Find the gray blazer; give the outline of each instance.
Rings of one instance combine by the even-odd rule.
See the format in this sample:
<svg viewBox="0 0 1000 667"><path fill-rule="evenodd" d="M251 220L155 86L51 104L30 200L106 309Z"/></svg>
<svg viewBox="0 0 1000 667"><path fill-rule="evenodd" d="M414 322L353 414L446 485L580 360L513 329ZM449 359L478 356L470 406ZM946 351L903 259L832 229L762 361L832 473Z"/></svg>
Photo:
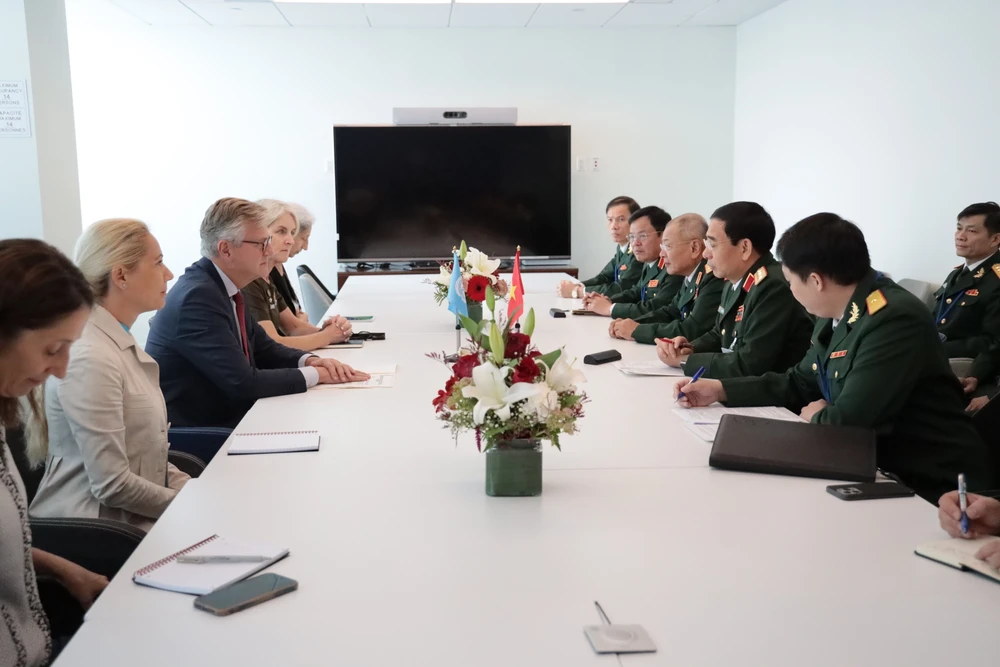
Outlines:
<svg viewBox="0 0 1000 667"><path fill-rule="evenodd" d="M49 453L43 478L29 509L31 517L75 517L116 519L149 530L189 477L167 462L168 430L166 407L159 386L159 370L156 362L139 347L134 339L105 308L96 305L80 339L73 345L65 379L50 378L46 387L46 414L49 426Z"/></svg>

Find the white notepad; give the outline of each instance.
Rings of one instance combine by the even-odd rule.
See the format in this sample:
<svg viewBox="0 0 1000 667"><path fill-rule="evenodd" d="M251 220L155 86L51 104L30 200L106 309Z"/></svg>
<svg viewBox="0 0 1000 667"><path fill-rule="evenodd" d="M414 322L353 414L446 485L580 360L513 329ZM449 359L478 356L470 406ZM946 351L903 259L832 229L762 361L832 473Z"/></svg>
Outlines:
<svg viewBox="0 0 1000 667"><path fill-rule="evenodd" d="M215 535L139 570L133 574L133 581L138 584L170 591L198 595L202 595L247 578L268 567L289 554L289 550L271 546L233 541ZM258 563L222 563L192 564L175 562L180 555L264 555L269 559Z"/></svg>
<svg viewBox="0 0 1000 667"><path fill-rule="evenodd" d="M686 408L678 406L674 408L675 414L685 422L697 424L719 424L723 416L727 414L795 422L802 421L800 417L786 408L774 406L750 407L740 407L732 408L726 407L719 403L714 403L713 405L705 407Z"/></svg>
<svg viewBox="0 0 1000 667"><path fill-rule="evenodd" d="M630 362L619 361L614 363L613 366L626 375L663 376L684 377L685 374L683 369L671 367L659 361L652 361Z"/></svg>
<svg viewBox="0 0 1000 667"><path fill-rule="evenodd" d="M320 444L320 438L318 430L306 431L238 433L233 434L228 449L229 455L250 454L287 453L295 452L318 451Z"/></svg>

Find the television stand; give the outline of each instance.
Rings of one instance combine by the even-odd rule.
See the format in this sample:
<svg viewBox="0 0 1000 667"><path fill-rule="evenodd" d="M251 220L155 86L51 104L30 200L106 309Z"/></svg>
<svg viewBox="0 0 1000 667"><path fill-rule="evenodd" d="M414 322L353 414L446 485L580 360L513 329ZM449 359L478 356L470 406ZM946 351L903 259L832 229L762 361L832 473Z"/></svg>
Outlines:
<svg viewBox="0 0 1000 667"><path fill-rule="evenodd" d="M379 276L402 275L425 275L430 276L439 274L439 262L416 262L398 263L387 265L381 263L375 264L369 263L347 264L341 264L337 277L338 291L343 288L344 284L350 276ZM529 266L522 262L521 273L542 273L563 272L568 274L574 278L578 277L579 272L577 268L572 266ZM510 273L510 268L504 268L504 273ZM420 264L429 266L416 266Z"/></svg>

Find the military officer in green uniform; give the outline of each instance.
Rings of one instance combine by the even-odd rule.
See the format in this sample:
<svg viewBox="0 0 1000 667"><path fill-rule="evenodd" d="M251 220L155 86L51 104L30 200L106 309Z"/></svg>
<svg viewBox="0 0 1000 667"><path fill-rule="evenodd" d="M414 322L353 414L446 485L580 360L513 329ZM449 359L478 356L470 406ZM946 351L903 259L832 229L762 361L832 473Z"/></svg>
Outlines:
<svg viewBox="0 0 1000 667"><path fill-rule="evenodd" d="M673 219L663 232L659 255L666 261L666 268L670 274L685 276L682 286L673 299L665 303L662 294L654 299L651 311L633 318L617 318L609 328L609 336L653 345L656 338L673 338L682 335L691 341L709 331L713 326L722 295L723 281L717 278L703 257L708 224L701 215L688 213ZM611 310L612 317L618 317L623 304L615 304Z"/></svg>
<svg viewBox="0 0 1000 667"><path fill-rule="evenodd" d="M648 312L659 299L668 304L683 283L683 275L671 276L668 272L665 261L660 255L660 239L666 227L671 221L669 213L656 206L640 208L630 218L628 239L637 263L641 268L639 279L635 285L614 295L588 293L583 300L584 308L597 314L609 315L614 307L624 316L628 313L636 315Z"/></svg>
<svg viewBox="0 0 1000 667"><path fill-rule="evenodd" d="M957 255L964 259L947 277L935 295L935 314L937 328L948 358L974 358L969 377L963 381L963 388L970 394L996 379L997 373L995 348L1000 342L1000 234L1000 206L995 201L969 205L958 216L954 242Z"/></svg>
<svg viewBox="0 0 1000 667"><path fill-rule="evenodd" d="M792 295L770 250L776 235L772 217L756 202L736 202L723 206L713 213L706 238L705 259L717 277L726 281L714 326L708 332L693 340L681 336L656 341L658 357L666 364L682 368L689 377L704 367L704 377L723 378L759 375L769 371L783 371L797 363L809 345L812 321Z"/></svg>
<svg viewBox="0 0 1000 667"><path fill-rule="evenodd" d="M560 281L558 288L559 295L566 298L583 297L587 291L604 294L615 294L636 284L641 272L641 265L636 263L628 242L629 226L629 219L640 207L636 201L630 197L622 196L611 200L606 207L607 226L612 239L617 244L615 255L597 275L581 282L575 281Z"/></svg>
<svg viewBox="0 0 1000 667"><path fill-rule="evenodd" d="M792 369L755 377L677 382L674 393L684 391L679 403L686 407L708 405L719 400L731 406L781 405L800 414L803 419L817 424L842 424L877 430L877 464L884 471L894 474L932 503L956 484L957 474L964 471L971 490L991 489L993 472L990 454L964 410L962 390L950 367L924 303L871 267L867 245L860 228L834 214L823 212L800 221L784 234L777 248L794 297L817 318L810 349Z"/></svg>

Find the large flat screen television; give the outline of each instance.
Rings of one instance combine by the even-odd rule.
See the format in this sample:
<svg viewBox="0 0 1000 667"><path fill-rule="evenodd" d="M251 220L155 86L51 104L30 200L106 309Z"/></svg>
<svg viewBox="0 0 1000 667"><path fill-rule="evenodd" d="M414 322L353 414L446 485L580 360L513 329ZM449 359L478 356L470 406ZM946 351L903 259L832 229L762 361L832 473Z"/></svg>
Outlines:
<svg viewBox="0 0 1000 667"><path fill-rule="evenodd" d="M570 258L570 126L455 126L451 127L335 126L334 131L335 176L338 260L345 263L447 260L461 240L496 258L512 257L519 244L522 257Z"/></svg>

